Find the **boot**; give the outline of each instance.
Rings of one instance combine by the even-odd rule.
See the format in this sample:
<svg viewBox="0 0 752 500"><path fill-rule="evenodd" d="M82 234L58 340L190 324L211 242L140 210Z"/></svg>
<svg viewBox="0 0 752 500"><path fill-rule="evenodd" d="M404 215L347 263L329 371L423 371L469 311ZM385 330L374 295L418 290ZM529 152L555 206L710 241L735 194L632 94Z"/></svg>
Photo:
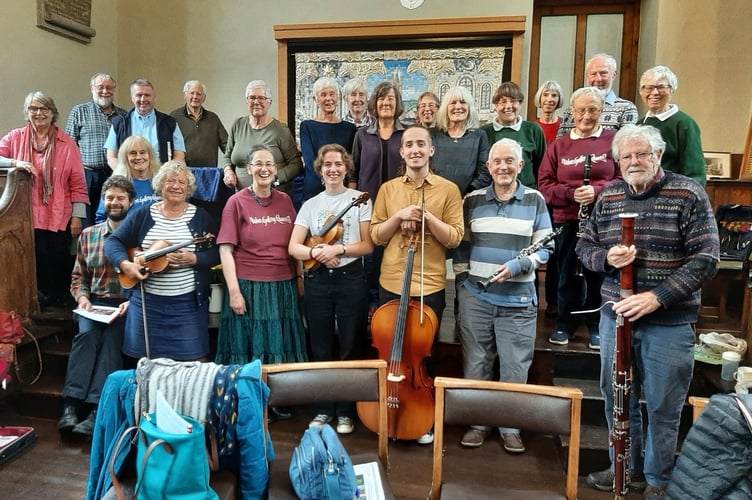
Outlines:
<svg viewBox="0 0 752 500"><path fill-rule="evenodd" d="M96 409L90 412L86 419L82 421L75 426L72 431L74 434L81 435L87 437L92 437L96 419L96 413L97 413Z"/></svg>
<svg viewBox="0 0 752 500"><path fill-rule="evenodd" d="M63 410L63 414L58 421L57 427L60 432L70 432L79 422L77 414L76 408L72 406L65 406Z"/></svg>

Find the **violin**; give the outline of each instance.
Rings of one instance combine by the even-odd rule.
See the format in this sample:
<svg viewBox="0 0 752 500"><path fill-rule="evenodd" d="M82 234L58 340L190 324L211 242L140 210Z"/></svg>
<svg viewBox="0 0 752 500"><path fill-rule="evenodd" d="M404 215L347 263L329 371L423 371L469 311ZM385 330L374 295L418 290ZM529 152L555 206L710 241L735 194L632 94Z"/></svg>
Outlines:
<svg viewBox="0 0 752 500"><path fill-rule="evenodd" d="M363 204L367 202L369 198L369 194L364 192L352 200L350 204L336 215L330 215L325 221L324 225L318 234L310 236L305 242L305 245L312 249L317 246L322 244L329 245L334 243L342 237L343 228L342 217L352 208ZM320 264L314 257L303 262L304 270L309 271L316 270Z"/></svg>
<svg viewBox="0 0 752 500"><path fill-rule="evenodd" d="M377 309L372 316L371 329L373 344L379 354L379 358L388 361L387 392L387 417L389 437L405 440L415 440L433 428L434 414L433 382L427 373L424 361L430 354L439 323L435 313L430 307L411 298L410 294L414 256L419 237L413 235L408 248L400 299L388 302ZM361 422L369 429L378 432L378 402L357 402L357 409Z"/></svg>
<svg viewBox="0 0 752 500"><path fill-rule="evenodd" d="M142 266L141 273L158 273L164 271L168 266L167 255L170 253L193 244L203 243L212 240L214 235L207 235L205 236L196 237L191 240L173 244L165 240L159 240L154 242L147 251L136 248L128 249L129 260ZM126 273L118 272L118 279L121 286L126 289L132 288L140 281L125 274Z"/></svg>

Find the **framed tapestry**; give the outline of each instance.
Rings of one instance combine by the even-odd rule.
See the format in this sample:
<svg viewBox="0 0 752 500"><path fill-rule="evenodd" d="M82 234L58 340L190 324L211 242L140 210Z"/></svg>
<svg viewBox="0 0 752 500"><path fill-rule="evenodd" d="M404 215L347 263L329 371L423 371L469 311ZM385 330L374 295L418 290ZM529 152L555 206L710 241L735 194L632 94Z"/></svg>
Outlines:
<svg viewBox="0 0 752 500"><path fill-rule="evenodd" d="M417 98L423 91L431 90L440 97L452 86L464 86L473 94L482 123L492 119L495 113L491 100L494 92L502 81L511 80L521 84L522 46L525 24L525 16L509 17L467 18L275 26L275 38L278 43L278 112L280 117L285 117L296 135L301 121L312 118L316 112L312 94L313 82L323 76L333 77L341 84L357 76L365 82L368 93L381 81L394 80L401 89L405 110L400 119L408 124L415 119ZM344 106L344 100L340 105L340 115Z"/></svg>

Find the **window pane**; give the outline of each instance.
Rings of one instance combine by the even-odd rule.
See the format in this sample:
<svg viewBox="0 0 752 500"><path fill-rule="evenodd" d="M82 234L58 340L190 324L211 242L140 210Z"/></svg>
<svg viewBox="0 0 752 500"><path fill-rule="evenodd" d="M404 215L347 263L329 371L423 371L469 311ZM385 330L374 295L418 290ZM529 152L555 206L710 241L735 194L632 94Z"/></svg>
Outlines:
<svg viewBox="0 0 752 500"><path fill-rule="evenodd" d="M572 77L574 70L574 57L576 26L576 16L546 16L541 18L541 37L538 85L548 80L555 80L561 85L563 94L562 98L565 108L572 91ZM534 95L526 96L532 100ZM535 117L527 117L532 120Z"/></svg>
<svg viewBox="0 0 752 500"><path fill-rule="evenodd" d="M623 14L600 14L598 15L589 15L587 19L586 42L586 60L598 53L606 53L614 56L617 62L617 74L612 86L615 92L618 96L620 74L618 65L621 60L621 49L623 30Z"/></svg>

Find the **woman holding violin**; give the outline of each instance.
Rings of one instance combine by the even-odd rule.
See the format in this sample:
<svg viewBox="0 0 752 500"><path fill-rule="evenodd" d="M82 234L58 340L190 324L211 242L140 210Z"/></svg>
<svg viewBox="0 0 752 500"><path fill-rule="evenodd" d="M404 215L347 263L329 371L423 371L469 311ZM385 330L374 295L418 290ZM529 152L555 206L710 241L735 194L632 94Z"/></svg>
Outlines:
<svg viewBox="0 0 752 500"><path fill-rule="evenodd" d="M368 195L345 186L345 179L353 168L352 158L343 146L329 143L320 148L313 166L315 173L322 178L325 190L304 203L297 217L289 245L289 252L292 257L305 262L306 271L304 283L305 294L304 309L308 326L312 361L322 361L359 359L362 355L367 337L368 294L365 274L361 257L374 251L369 232L372 210ZM324 425L337 416L337 433L350 433L354 430L355 403L320 402L311 425ZM337 331L338 343L334 340Z"/></svg>
<svg viewBox="0 0 752 500"><path fill-rule="evenodd" d="M127 365L135 365L137 359L144 356L152 358L164 357L182 361L205 359L209 353L208 322L209 269L219 262L217 247L209 240L216 231L216 225L206 211L187 202L196 187L195 179L190 169L181 161L173 160L164 164L153 179L154 191L161 194L162 200L131 214L107 240L105 250L107 257L119 269L121 284L127 288L133 287L126 324L123 348Z"/></svg>
<svg viewBox="0 0 752 500"><path fill-rule="evenodd" d="M227 291L224 296L219 328L216 362L223 364L243 364L259 358L264 363L276 363L306 361L308 357L303 324L300 316L297 281L298 265L288 253L288 247L295 217L292 201L287 194L272 188L277 168L272 150L262 145L252 146L246 160L246 172L252 179L252 185L240 190L229 199L223 211L220 232L217 240Z"/></svg>

